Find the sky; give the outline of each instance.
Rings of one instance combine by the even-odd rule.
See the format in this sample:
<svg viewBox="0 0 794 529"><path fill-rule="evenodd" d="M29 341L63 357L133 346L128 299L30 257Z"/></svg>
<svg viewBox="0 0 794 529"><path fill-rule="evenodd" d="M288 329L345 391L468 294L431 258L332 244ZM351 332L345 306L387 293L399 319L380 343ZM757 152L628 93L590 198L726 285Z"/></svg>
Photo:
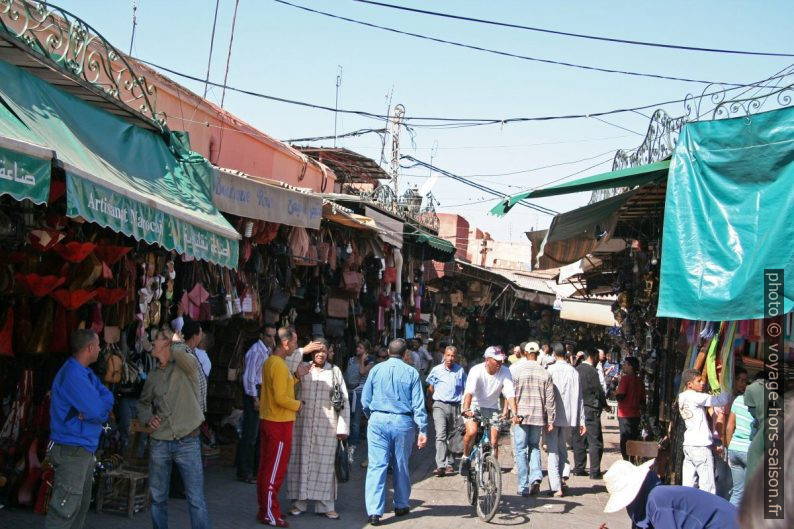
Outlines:
<svg viewBox="0 0 794 529"><path fill-rule="evenodd" d="M597 72L512 58L396 34L308 12L270 0L239 0L227 84L236 88L334 107L340 66L339 108L385 114L390 105L403 104L408 116L499 119L593 113L681 99L704 91L706 84ZM794 35L790 28L794 7L790 0L746 1L731 0L646 2L630 1L561 1L383 0L388 3L471 17L590 35L699 47L794 54ZM647 131L651 109L605 117L513 123L461 128L417 128L401 133L400 152L465 177L508 194L610 170L615 150L638 147ZM698 52L602 42L440 18L344 0L288 0L294 4L405 31L521 55L598 67L718 82L742 84L756 82L794 63L794 58ZM138 0L133 56L201 79L206 75L216 0ZM439 212L458 213L499 240L526 241L524 231L547 228L552 216L518 206L502 219L488 214L496 198L442 176L432 187ZM289 105L226 91L224 108L278 140L334 135L334 113ZM133 0L54 0L56 4L83 19L121 51L130 51ZM235 0L220 0L210 80L224 83ZM381 161L382 141L377 133L337 140L336 144ZM588 203L589 192L536 200L542 206L562 213ZM337 127L339 134L366 128L383 128L383 121L339 113ZM403 168L399 189L426 184L431 174L427 168ZM166 75L201 94L204 84ZM683 103L662 106L672 117L685 113ZM220 104L221 88L209 88L208 99ZM333 139L310 143L332 147Z"/></svg>

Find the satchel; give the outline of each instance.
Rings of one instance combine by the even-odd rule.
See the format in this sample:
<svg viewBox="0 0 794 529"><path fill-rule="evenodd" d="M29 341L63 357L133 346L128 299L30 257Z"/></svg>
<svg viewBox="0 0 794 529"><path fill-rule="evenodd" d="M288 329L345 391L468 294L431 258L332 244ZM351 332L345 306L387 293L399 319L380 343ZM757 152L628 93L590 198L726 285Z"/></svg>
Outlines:
<svg viewBox="0 0 794 529"><path fill-rule="evenodd" d="M348 299L332 297L329 296L327 304L327 315L332 318L340 318L347 319L349 312L349 308L350 304Z"/></svg>
<svg viewBox="0 0 794 529"><path fill-rule="evenodd" d="M339 439L338 442L335 457L335 473L338 481L344 483L350 480L350 464L348 456L346 442Z"/></svg>
<svg viewBox="0 0 794 529"><path fill-rule="evenodd" d="M290 298L290 294L277 283L276 282L267 305L269 309L280 314L285 310Z"/></svg>
<svg viewBox="0 0 794 529"><path fill-rule="evenodd" d="M363 285L363 276L359 271L343 271L341 287L350 295L357 297Z"/></svg>
<svg viewBox="0 0 794 529"><path fill-rule="evenodd" d="M447 445L450 452L454 455L463 454L463 439L465 431L465 426L463 417L460 414L458 409L454 420L454 424L448 438Z"/></svg>

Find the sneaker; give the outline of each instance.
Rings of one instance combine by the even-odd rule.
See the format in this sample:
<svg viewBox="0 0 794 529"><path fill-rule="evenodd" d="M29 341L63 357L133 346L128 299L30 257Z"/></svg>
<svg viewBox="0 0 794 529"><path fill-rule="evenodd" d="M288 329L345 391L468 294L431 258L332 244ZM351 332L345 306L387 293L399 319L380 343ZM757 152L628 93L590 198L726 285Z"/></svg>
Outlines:
<svg viewBox="0 0 794 529"><path fill-rule="evenodd" d="M469 458L468 457L464 457L462 458L461 459L459 469L459 473L464 476L468 475L470 471L471 467L471 462Z"/></svg>
<svg viewBox="0 0 794 529"><path fill-rule="evenodd" d="M354 456L356 447L351 445L352 446L348 446L347 450L348 460L351 465L354 461Z"/></svg>
<svg viewBox="0 0 794 529"><path fill-rule="evenodd" d="M538 495L540 491L540 481L536 481L531 484L530 491L530 495Z"/></svg>

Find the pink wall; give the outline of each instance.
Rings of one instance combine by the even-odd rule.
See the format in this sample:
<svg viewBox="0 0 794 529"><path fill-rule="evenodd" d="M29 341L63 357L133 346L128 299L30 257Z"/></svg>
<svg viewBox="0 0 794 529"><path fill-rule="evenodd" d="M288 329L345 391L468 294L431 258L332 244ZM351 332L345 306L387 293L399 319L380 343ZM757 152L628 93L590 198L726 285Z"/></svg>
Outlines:
<svg viewBox="0 0 794 529"><path fill-rule="evenodd" d="M165 113L167 126L173 130L181 130L189 132L192 149L206 157L215 165L240 171L248 174L284 182L295 186L310 188L319 192L333 192L336 178L332 170L262 132L231 114L143 64L137 63L135 67L157 90L156 108L158 113Z"/></svg>

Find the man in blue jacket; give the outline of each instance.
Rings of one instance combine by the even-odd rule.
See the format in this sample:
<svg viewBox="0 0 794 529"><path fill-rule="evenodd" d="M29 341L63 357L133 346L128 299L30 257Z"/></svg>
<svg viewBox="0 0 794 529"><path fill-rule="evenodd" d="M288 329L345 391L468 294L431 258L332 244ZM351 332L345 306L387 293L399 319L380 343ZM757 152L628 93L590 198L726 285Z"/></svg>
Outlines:
<svg viewBox="0 0 794 529"><path fill-rule="evenodd" d="M417 446L421 450L427 443L427 419L422 384L418 371L401 360L407 348L405 340L399 338L392 341L388 346L389 359L376 365L370 372L362 391L362 407L369 418L367 434L369 462L365 487L365 500L370 525L379 525L385 509L387 467L393 453L394 511L396 516L408 515L411 484L408 464L414 440L415 428L418 429Z"/></svg>
<svg viewBox="0 0 794 529"><path fill-rule="evenodd" d="M97 360L100 349L98 335L90 329L73 331L71 338L72 357L65 362L54 379L51 394L50 424L51 438L49 457L55 472L53 489L47 512L45 527L49 529L60 528L82 528L90 505L93 473L95 462L94 454L97 448L103 424L107 421L114 402L113 395L88 367Z"/></svg>

